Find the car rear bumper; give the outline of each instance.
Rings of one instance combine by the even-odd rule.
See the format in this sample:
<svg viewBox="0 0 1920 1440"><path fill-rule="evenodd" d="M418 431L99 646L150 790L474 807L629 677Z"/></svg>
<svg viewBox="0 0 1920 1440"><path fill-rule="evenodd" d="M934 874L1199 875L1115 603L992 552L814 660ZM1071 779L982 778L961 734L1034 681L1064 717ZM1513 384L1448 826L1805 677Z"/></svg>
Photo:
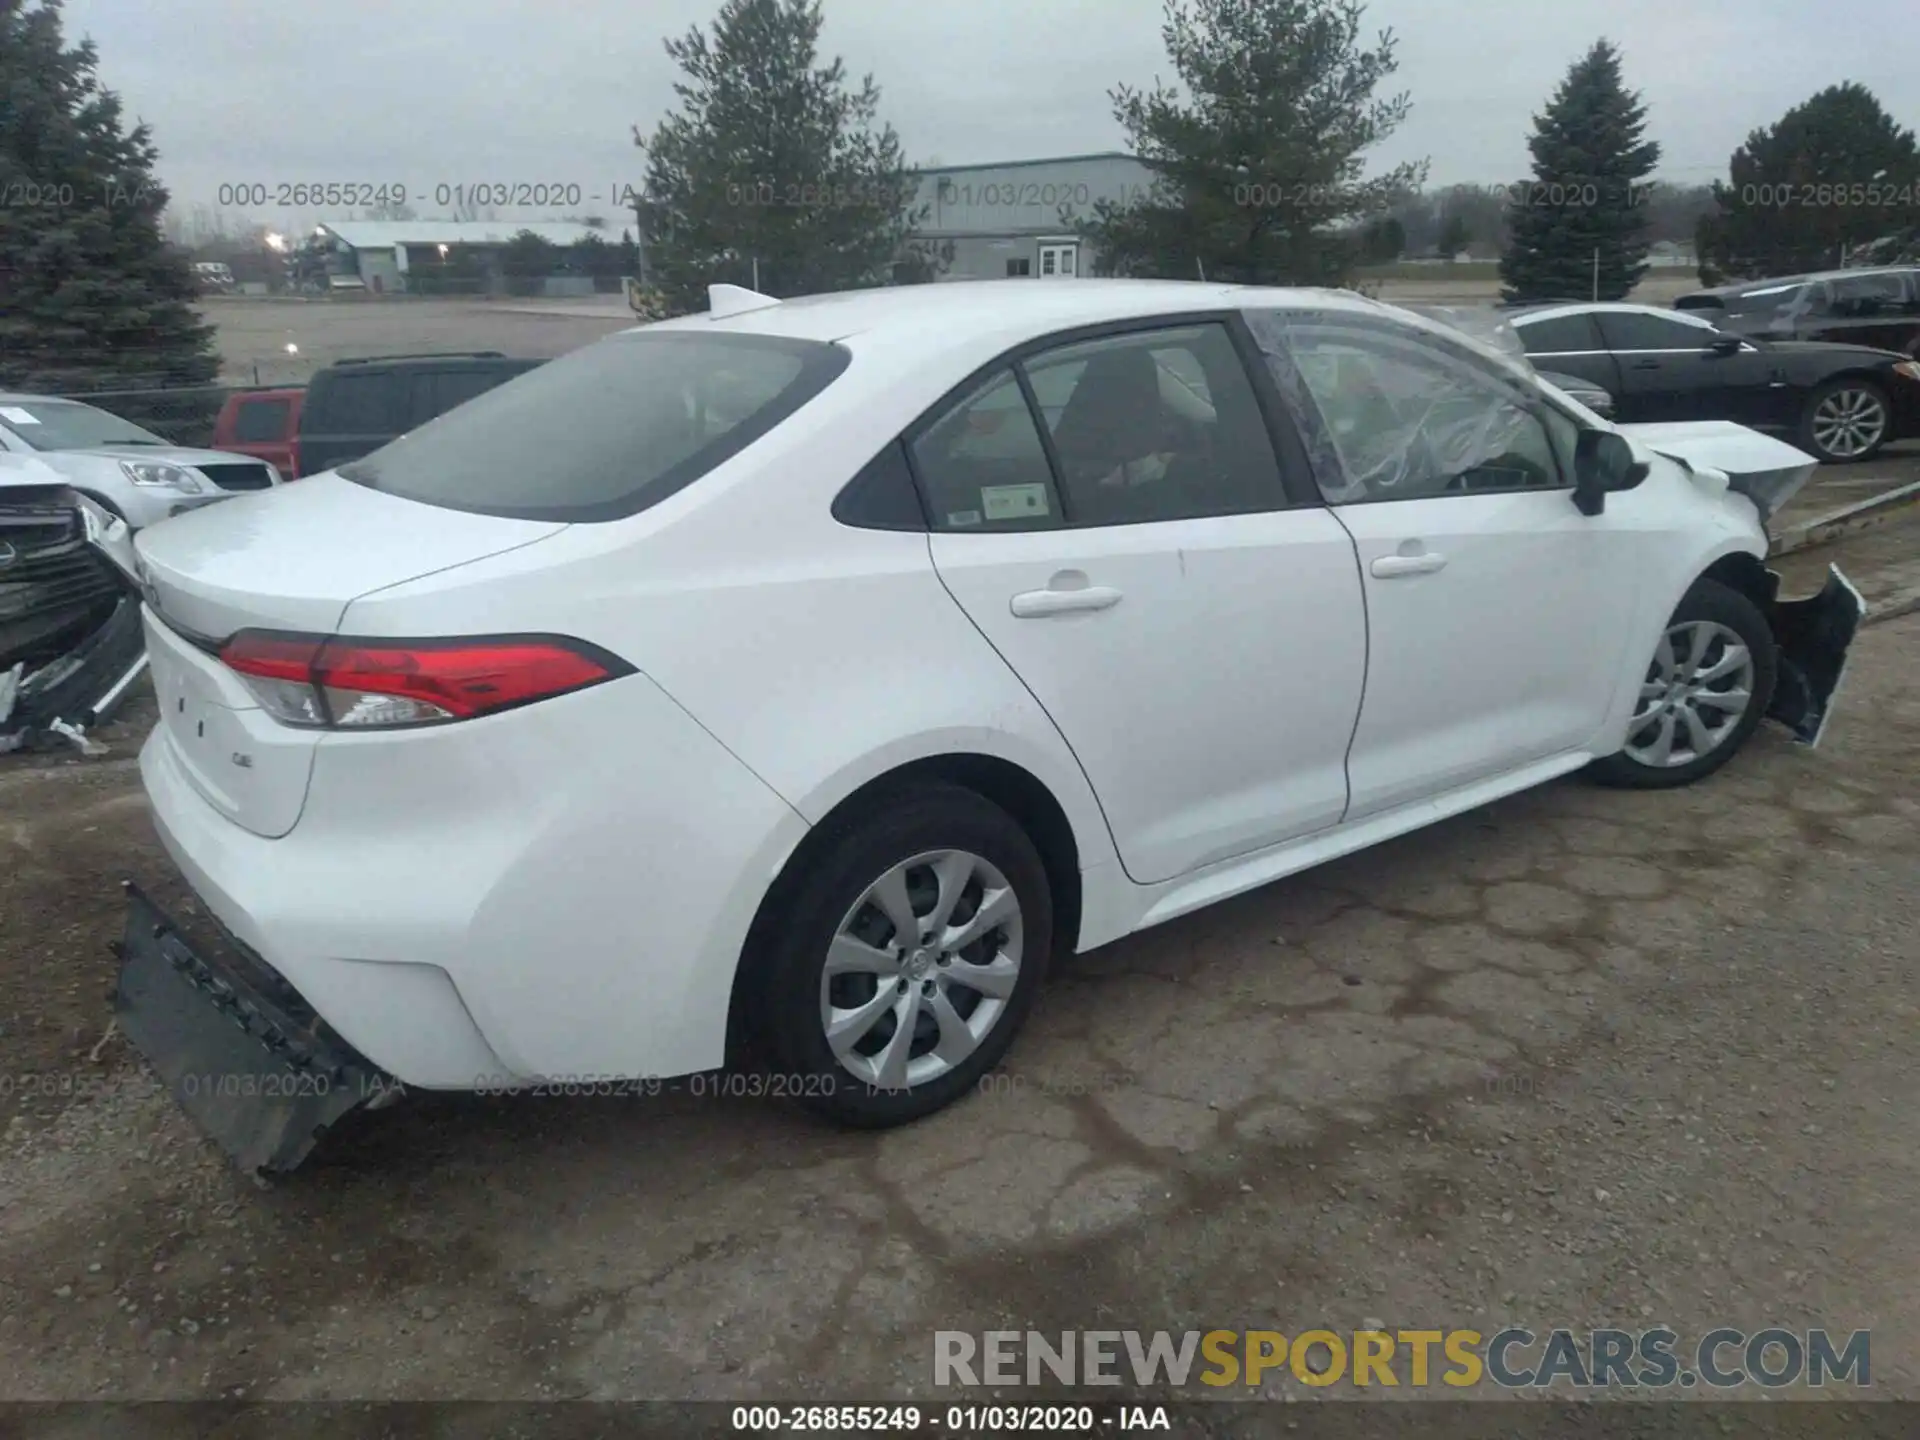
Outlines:
<svg viewBox="0 0 1920 1440"><path fill-rule="evenodd" d="M606 1078L684 1074L723 1063L734 970L754 912L806 823L643 675L518 711L449 727L319 739L305 807L292 831L277 840L254 834L220 813L200 794L163 725L141 751L142 774L162 844L212 915L358 1053L409 1086L456 1090L567 1076Z"/></svg>
<svg viewBox="0 0 1920 1440"><path fill-rule="evenodd" d="M137 885L126 883L128 903L114 1003L118 1027L147 1058L185 1111L248 1173L271 1174L294 1169L339 1118L396 1090L378 1069L338 1038L300 997L249 954L231 958L195 946Z"/></svg>

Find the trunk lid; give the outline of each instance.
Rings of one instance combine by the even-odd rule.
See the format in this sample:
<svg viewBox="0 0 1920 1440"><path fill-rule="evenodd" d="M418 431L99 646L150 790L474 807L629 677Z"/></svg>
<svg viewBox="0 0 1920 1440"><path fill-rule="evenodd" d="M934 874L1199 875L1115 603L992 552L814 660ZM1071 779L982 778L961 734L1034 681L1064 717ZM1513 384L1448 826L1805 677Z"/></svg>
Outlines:
<svg viewBox="0 0 1920 1440"><path fill-rule="evenodd" d="M482 516L411 502L326 475L260 494L244 505L223 504L195 511L141 531L134 540L148 612L148 649L161 723L154 740L211 806L241 827L270 838L289 833L302 811L317 740L323 732L284 725L263 710L253 692L213 652L237 630L252 628L332 635L355 598L543 540L566 528L565 524Z"/></svg>
<svg viewBox="0 0 1920 1440"><path fill-rule="evenodd" d="M1691 470L1710 470L1726 475L1730 490L1750 498L1764 524L1803 487L1820 463L1815 458L1785 442L1731 421L1625 424L1615 428L1651 451L1679 461Z"/></svg>
<svg viewBox="0 0 1920 1440"><path fill-rule="evenodd" d="M351 601L369 592L537 542L565 529L564 523L483 516L407 500L325 474L255 495L245 505L225 504L201 508L140 532L136 538L147 602L173 627L216 642L245 627L331 634Z"/></svg>

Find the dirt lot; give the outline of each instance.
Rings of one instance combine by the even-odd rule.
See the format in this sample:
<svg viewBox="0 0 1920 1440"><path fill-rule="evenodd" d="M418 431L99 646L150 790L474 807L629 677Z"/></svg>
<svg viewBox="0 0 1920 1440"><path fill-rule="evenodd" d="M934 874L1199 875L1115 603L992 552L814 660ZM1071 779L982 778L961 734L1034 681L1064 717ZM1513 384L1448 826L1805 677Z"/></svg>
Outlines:
<svg viewBox="0 0 1920 1440"><path fill-rule="evenodd" d="M619 295L586 300L321 300L220 297L202 304L203 314L216 325L227 381L277 383L305 383L315 369L347 357L427 351L494 349L513 355L551 358L635 323ZM1498 283L1476 273L1464 279L1387 279L1378 284L1383 299L1448 303L1489 303L1497 299ZM1691 271L1652 274L1634 298L1659 305L1698 285Z"/></svg>
<svg viewBox="0 0 1920 1440"><path fill-rule="evenodd" d="M648 1101L417 1097L334 1138L302 1173L265 1191L235 1178L107 1028L118 876L159 864L130 751L145 716L128 716L106 761L8 757L0 772L0 1398L826 1398L928 1395L934 1329L1239 1328L1671 1325L1690 1338L1715 1325L1871 1328L1874 1393L1920 1397L1920 1155L1911 1124L1920 1107L1920 931L1920 614L1866 630L1828 744L1809 754L1770 729L1721 776L1688 792L1632 795L1558 783L1064 964L1007 1072L972 1100L914 1128L882 1135L834 1133L777 1104L682 1093ZM1878 533L1873 593L1915 568L1913 527ZM1312 1395L1287 1378L1265 1393Z"/></svg>

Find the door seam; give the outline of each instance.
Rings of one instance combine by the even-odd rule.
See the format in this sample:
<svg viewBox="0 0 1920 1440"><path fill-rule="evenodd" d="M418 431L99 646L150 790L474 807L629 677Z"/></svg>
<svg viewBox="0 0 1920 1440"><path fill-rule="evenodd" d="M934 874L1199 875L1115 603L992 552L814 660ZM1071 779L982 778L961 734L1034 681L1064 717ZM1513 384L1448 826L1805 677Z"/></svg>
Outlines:
<svg viewBox="0 0 1920 1440"><path fill-rule="evenodd" d="M1372 628L1369 591L1356 537L1340 515L1340 506L1326 505L1327 512L1334 518L1348 538L1361 600L1363 627L1363 662L1361 691L1343 760L1343 779L1346 795L1341 816L1334 826L1344 824L1352 809L1353 791L1351 772L1352 752L1366 704L1371 678L1371 650Z"/></svg>
<svg viewBox="0 0 1920 1440"><path fill-rule="evenodd" d="M1102 799L1077 751L1061 729L1058 722L1021 674L992 640L950 588L933 553L934 532L928 531L925 536L929 565L950 601L1031 699L1040 713L1055 732L1083 779L1105 826L1117 861L1130 882L1136 885L1142 884L1127 871L1126 863Z"/></svg>

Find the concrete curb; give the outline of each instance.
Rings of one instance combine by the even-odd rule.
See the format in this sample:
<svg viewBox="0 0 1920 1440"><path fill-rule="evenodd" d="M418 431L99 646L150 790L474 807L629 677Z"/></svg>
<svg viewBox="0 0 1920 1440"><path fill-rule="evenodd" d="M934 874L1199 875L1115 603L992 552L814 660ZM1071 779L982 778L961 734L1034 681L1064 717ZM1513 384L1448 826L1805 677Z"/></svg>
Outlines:
<svg viewBox="0 0 1920 1440"><path fill-rule="evenodd" d="M1827 543L1838 538L1881 526L1920 502L1920 480L1876 495L1816 518L1781 538L1769 551L1772 556L1786 555Z"/></svg>
<svg viewBox="0 0 1920 1440"><path fill-rule="evenodd" d="M1880 601L1869 601L1870 609L1861 623L1870 626L1910 615L1920 610L1920 587L1912 587L1893 594Z"/></svg>

